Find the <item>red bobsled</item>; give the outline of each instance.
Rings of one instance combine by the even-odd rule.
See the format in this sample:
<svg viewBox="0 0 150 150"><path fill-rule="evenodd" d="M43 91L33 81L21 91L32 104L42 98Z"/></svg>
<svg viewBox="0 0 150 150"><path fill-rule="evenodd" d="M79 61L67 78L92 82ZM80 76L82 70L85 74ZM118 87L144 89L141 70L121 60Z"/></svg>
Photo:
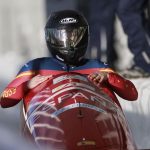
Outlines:
<svg viewBox="0 0 150 150"><path fill-rule="evenodd" d="M26 123L24 133L29 131L35 142L40 148L48 150L111 150L135 150L136 148L131 133L124 115L120 107L114 102L104 93L98 88L91 84L85 76L79 74L73 73L63 73L65 74L58 75L48 81L46 81L35 88L26 96L25 101L24 115Z"/></svg>

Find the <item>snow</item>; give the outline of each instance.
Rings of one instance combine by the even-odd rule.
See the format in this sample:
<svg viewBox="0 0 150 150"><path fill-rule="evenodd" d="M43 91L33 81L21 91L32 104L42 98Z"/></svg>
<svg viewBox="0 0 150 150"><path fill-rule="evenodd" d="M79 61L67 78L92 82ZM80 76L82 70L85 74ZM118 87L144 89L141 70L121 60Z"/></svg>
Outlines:
<svg viewBox="0 0 150 150"><path fill-rule="evenodd" d="M139 96L138 97L137 101L129 102L131 101L126 101L120 98L119 99L120 102L123 108L130 127L132 131L136 144L137 145L139 149L146 149L150 148L150 141L149 143L150 135L150 121L149 117L150 113L150 78L140 78L138 79L133 79L131 80L135 85L138 91Z"/></svg>

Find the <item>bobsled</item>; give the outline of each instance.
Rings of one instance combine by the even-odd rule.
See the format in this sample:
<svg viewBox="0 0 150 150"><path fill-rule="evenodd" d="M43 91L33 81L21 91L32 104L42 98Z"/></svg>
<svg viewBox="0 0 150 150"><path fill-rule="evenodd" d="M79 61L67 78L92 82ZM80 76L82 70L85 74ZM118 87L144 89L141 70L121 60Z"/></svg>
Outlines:
<svg viewBox="0 0 150 150"><path fill-rule="evenodd" d="M110 97L99 88L94 85L88 80L86 76L76 73L67 72L55 76L32 89L24 99L24 104L23 108L24 116L24 123L23 134L26 135L28 134L33 140L39 149L50 150L116 150L135 150L136 148L128 123L122 110Z"/></svg>

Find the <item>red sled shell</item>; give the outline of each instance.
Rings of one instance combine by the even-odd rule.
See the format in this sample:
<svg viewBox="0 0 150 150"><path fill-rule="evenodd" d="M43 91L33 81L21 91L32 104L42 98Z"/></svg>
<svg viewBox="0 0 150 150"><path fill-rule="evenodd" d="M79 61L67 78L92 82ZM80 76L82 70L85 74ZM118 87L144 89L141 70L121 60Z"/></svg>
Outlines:
<svg viewBox="0 0 150 150"><path fill-rule="evenodd" d="M90 83L86 76L80 74L74 73L66 73L60 74L45 82L33 89L31 91L24 100L24 117L26 124L25 123L24 134L29 133L33 138L37 146L42 149L47 150L110 150L135 150L136 148L134 141L127 122L123 112L121 108L107 95L99 88Z"/></svg>

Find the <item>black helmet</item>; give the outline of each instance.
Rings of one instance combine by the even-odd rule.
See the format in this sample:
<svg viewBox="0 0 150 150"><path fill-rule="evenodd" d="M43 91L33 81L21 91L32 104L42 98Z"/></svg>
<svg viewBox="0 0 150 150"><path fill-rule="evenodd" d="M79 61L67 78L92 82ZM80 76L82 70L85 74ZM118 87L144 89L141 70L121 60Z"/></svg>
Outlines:
<svg viewBox="0 0 150 150"><path fill-rule="evenodd" d="M60 60L69 65L77 65L82 59L86 51L88 44L88 35L89 33L88 24L85 18L79 12L72 10L62 10L64 11L60 11L52 13L49 18L46 24L45 29L45 36L47 45L49 50L54 57Z"/></svg>

